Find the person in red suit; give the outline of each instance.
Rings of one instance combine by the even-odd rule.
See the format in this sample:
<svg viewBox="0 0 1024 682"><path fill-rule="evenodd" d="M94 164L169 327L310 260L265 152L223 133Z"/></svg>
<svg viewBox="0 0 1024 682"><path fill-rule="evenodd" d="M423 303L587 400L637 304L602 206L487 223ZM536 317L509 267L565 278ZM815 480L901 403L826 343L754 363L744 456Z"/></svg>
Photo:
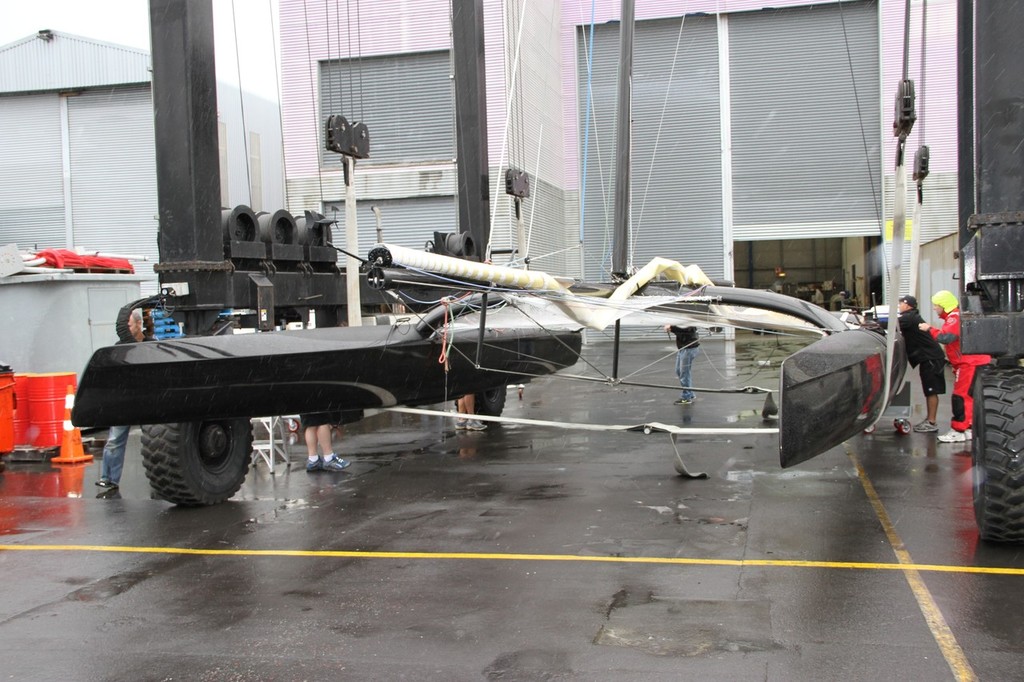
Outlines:
<svg viewBox="0 0 1024 682"><path fill-rule="evenodd" d="M961 329L961 318L958 298L951 291L943 290L934 294L931 299L935 312L943 321L942 328L934 328L924 321L918 326L921 330L929 332L936 341L943 345L954 374L954 384L951 402L952 408L951 431L938 437L939 442L950 443L966 442L971 439L973 404L971 389L977 366L985 366L991 362L991 356L984 354L967 355L962 353L960 341Z"/></svg>

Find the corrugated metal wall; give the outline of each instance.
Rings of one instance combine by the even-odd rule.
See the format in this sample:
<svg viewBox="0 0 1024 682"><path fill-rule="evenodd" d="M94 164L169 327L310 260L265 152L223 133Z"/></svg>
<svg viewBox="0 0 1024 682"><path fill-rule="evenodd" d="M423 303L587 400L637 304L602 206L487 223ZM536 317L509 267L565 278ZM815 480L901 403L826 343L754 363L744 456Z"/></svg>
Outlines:
<svg viewBox="0 0 1024 682"><path fill-rule="evenodd" d="M55 94L29 95L0 97L0 137L3 141L3 151L0 155L0 244L16 243L21 249L63 247L66 241L61 138L62 121L59 97Z"/></svg>
<svg viewBox="0 0 1024 682"><path fill-rule="evenodd" d="M373 208L377 207L381 214L381 225L384 242L414 249L423 249L426 241L433 239L433 231L454 232L457 221L457 208L453 196L436 196L432 197L400 198L379 200L367 200L357 199L357 217L360 255L365 256L373 245L377 243L377 223ZM325 216L339 221L332 228L334 243L345 248L345 205L343 201L326 204Z"/></svg>
<svg viewBox="0 0 1024 682"><path fill-rule="evenodd" d="M112 85L146 83L150 81L150 55L145 51L101 42L53 30L48 41L38 37L30 37L5 46L0 52L0 92L10 93L98 87Z"/></svg>
<svg viewBox="0 0 1024 682"><path fill-rule="evenodd" d="M649 130L633 139L637 165L646 153L655 166L634 173L634 221L640 221L633 260L642 262L650 252L688 260L702 248L709 249L704 261L730 269L729 246L718 241L876 234L891 205L891 102L900 64L903 3L895 0L850 0L839 4L825 0L778 0L770 11L754 0L699 0L686 4L686 12L727 12L720 28L715 16L687 18L680 50L689 50L690 31L706 23L700 50L708 69L691 60L675 79L709 100L698 112L667 116L660 145L649 129L654 116L660 119L665 90L645 92L643 79L673 62L678 32L678 3L665 0L639 0L637 113ZM537 211L549 200L556 233L563 248L575 245L579 205L574 202L583 165L586 81L584 35L591 5L561 2L523 8L522 0L485 0L488 43L487 68L492 186L498 186L507 101L512 133L504 159L533 173L540 159L540 177L534 179ZM421 0L404 5L401 12L382 6L363 11L359 30L351 29L345 0L316 6L296 0L282 0L282 22L286 120L290 167L308 166L305 173L291 175L289 188L305 192L301 200L339 198L342 188L337 172L317 173L316 112L306 109L319 95L309 93L318 77L316 61L362 51L362 58L448 49L449 38L447 7ZM955 229L955 186L942 175L942 158L955 161L954 0L933 0L928 6L927 83L922 78L920 37L921 3L913 6L911 75L927 85L927 142L942 149L933 159L930 195L926 195L926 233ZM600 276L606 250L603 212L611 212L610 165L601 158L591 138L586 194L588 277ZM617 52L617 26L619 0L597 0L595 13L600 51L603 33L609 34L608 51ZM399 180L401 164L389 167L389 179L368 178L372 164L360 165L360 186L388 188L376 198L394 198L398 187L415 187L413 180ZM679 215L697 216L696 244L664 247L662 233L679 231ZM492 200L496 215L495 238L510 245L516 229L501 191ZM438 164L430 170L434 188L451 185L451 170ZM733 163L723 191L721 144L730 144L727 159ZM729 105L727 136L722 137L718 111ZM719 39L729 40L723 63L729 67L719 73ZM524 110L508 91L511 86L526 95ZM601 136L602 153L610 154L613 135ZM664 22L659 40L643 26ZM670 154L662 157L667 133L675 133ZM695 136L705 145L678 153ZM522 61L514 78L511 69L517 48ZM603 91L610 107L614 107L614 86ZM590 125L611 125L600 111ZM547 170L548 161L560 158L562 170ZM560 24L557 37L547 37L552 21ZM770 111L760 91L770 85ZM560 128L561 143L548 134ZM719 89L713 96L703 78ZM674 83L669 106L678 100ZM531 155L533 142L545 152ZM548 117L561 115L560 127Z"/></svg>
<svg viewBox="0 0 1024 682"><path fill-rule="evenodd" d="M518 232L513 200L504 190L505 171L510 167L525 171L530 175L531 195L522 201L522 213L528 249L521 255L531 259L532 267L560 274L579 274L579 262L575 252L565 252L566 247L578 241L575 223L565 223L564 157L565 147L561 86L560 27L561 8L559 3L537 3L526 0L509 0L504 3L502 21L504 37L504 72L488 69L488 99L502 103L496 119L492 113L496 107L489 107L489 125L492 209L492 248L497 249L518 249ZM502 141L502 135L507 129L507 140Z"/></svg>
<svg viewBox="0 0 1024 682"><path fill-rule="evenodd" d="M371 140L370 158L357 163L356 184L360 205L423 198L423 209L400 209L439 221L436 226L427 222L413 242L420 246L434 232L458 229L446 212L436 210L439 193L454 193L454 99L450 59L450 17L439 14L439 6L416 3L372 28L368 16L355 17L344 0L316 8L287 0L282 3L282 45L286 91L284 115L290 173L288 181L289 205L295 213L322 203L342 205L341 157L322 150L323 120L332 112L368 124ZM492 246L502 250L514 246L516 230L512 201L504 193L504 171L510 164L531 174L532 195L523 202L523 215L534 227L529 244L536 255L548 255L542 267L563 273L568 265L564 251L567 237L575 241L575 226L565 222L566 200L562 183L564 145L560 74L559 44L560 6L556 3L530 6L524 14L522 1L485 0L485 33L489 48L486 59L491 208L493 217ZM405 30L406 12L423 11L417 31ZM314 74L318 89L314 98L297 95ZM318 109L316 116L300 113L314 100ZM314 153L320 160L318 170L309 166ZM314 27L321 27L331 36L315 33ZM340 17L344 31L331 23ZM514 65L519 37L519 67ZM360 213L360 233L367 229ZM455 201L451 196L440 205Z"/></svg>
<svg viewBox="0 0 1024 682"><path fill-rule="evenodd" d="M729 15L734 239L810 238L827 233L831 237L879 234L881 203L879 81L877 5L873 0Z"/></svg>
<svg viewBox="0 0 1024 682"><path fill-rule="evenodd" d="M333 114L343 115L351 122L364 122L369 128L371 144L370 158L358 161L360 168L386 164L426 162L450 162L454 157L454 104L449 52L414 53L320 63L320 121ZM319 128L321 164L325 170L339 170L342 166L341 155L323 149L324 128L322 124Z"/></svg>
<svg viewBox="0 0 1024 682"><path fill-rule="evenodd" d="M697 263L712 277L722 277L724 266L721 159L721 132L717 26L713 16L637 21L634 40L632 171L632 264L641 266L655 256L672 258L687 264ZM614 206L615 158L615 132L619 54L619 25L595 26L589 141L581 134L580 146L586 157L584 199L585 278L592 280L609 278ZM581 29L577 46L580 130L586 127L588 29Z"/></svg>
<svg viewBox="0 0 1024 682"><path fill-rule="evenodd" d="M151 260L133 262L137 274L153 276L153 264L159 257L157 241L158 225L157 191L152 103L148 85L87 91L68 98L68 117L73 237L73 246L90 250L144 256ZM144 296L157 291L155 281L142 283Z"/></svg>

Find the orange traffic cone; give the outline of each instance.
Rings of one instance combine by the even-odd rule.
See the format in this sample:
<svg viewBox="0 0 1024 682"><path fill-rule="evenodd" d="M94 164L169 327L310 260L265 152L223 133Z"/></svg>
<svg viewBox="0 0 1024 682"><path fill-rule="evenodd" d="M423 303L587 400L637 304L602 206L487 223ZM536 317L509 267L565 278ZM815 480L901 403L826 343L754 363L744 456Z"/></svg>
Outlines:
<svg viewBox="0 0 1024 682"><path fill-rule="evenodd" d="M51 459L51 463L70 464L89 462L93 461L93 456L85 454L79 429L72 424L71 416L74 400L74 386L68 385L67 390L63 427L64 429L60 455Z"/></svg>

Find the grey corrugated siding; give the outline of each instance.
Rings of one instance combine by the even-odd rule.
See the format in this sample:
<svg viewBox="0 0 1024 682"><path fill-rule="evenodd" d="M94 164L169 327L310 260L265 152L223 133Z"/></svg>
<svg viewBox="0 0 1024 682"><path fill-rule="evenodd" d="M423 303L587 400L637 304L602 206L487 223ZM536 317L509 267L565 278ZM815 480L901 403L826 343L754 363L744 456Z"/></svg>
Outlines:
<svg viewBox="0 0 1024 682"><path fill-rule="evenodd" d="M683 36L675 53L682 19L637 21L634 40L632 174L633 265L642 266L654 256L668 257L687 264L698 263L711 277L721 277L724 264L717 30L714 18L689 16L682 25ZM608 278L612 231L619 25L596 26L594 41L592 107L585 193L585 277L590 280ZM577 42L581 147L586 123L588 30L580 29Z"/></svg>
<svg viewBox="0 0 1024 682"><path fill-rule="evenodd" d="M372 210L375 205L380 209L384 242L415 249L423 249L426 241L432 239L434 231L457 232L457 209L454 196L436 196L434 197L404 198L381 200L357 199L357 216L360 256L365 257L371 247L377 242L376 227L376 217ZM345 201L327 204L326 216L339 222L332 227L334 243L345 249Z"/></svg>
<svg viewBox="0 0 1024 682"><path fill-rule="evenodd" d="M532 3L527 0L511 0L503 4L503 26L505 33L503 71L488 70L488 97L492 102L501 101L500 118L493 116L488 122L491 149L506 149L500 169L498 154L491 153L490 187L494 222L491 238L492 249L500 250L518 247L517 227L513 201L504 191L505 172L510 166L526 172L530 175L531 195L522 201L522 214L528 241L528 256L535 257L562 251L567 244L577 242L578 224L565 222L564 174L565 163L563 105L561 92L560 21L561 8L558 3ZM567 270L564 253L536 260L532 267L556 274L580 274ZM504 117L508 112L508 140L502 146L501 135L506 129ZM497 263L506 262L509 256L500 253L492 259ZM499 108L492 104L491 113Z"/></svg>
<svg viewBox="0 0 1024 682"><path fill-rule="evenodd" d="M68 99L68 117L69 121L74 245L85 249L151 257L149 262L137 261L133 263L138 274L152 276L152 264L158 260L157 231L157 195L153 114L149 86L140 86L89 91ZM156 286L143 283L144 294L155 293Z"/></svg>
<svg viewBox="0 0 1024 682"><path fill-rule="evenodd" d="M150 55L145 51L102 42L60 32L53 32L53 39L48 41L32 36L9 45L0 50L0 93L24 92L93 87L131 83L146 83L150 81Z"/></svg>
<svg viewBox="0 0 1024 682"><path fill-rule="evenodd" d="M912 180L911 168L908 167L908 190L906 204L906 220L910 228L906 233L902 265L901 280L898 287L899 293L906 293L910 287L909 270L911 251L912 230L919 230L919 242L921 246L957 232L958 209L957 200L957 173L930 173L923 183L923 199L919 224L913 224L917 205L916 182ZM891 226L893 219L893 198L895 194L895 177L891 175L886 177L885 185L886 193L886 239L884 252L887 264L892 258ZM924 291L919 287L915 287L920 292Z"/></svg>
<svg viewBox="0 0 1024 682"><path fill-rule="evenodd" d="M522 215L527 245L526 255L531 259L530 269L545 271L552 274L570 276L574 274L566 252L566 223L564 218L565 192L545 181L531 177L530 196L523 201ZM492 249L497 250L506 250L518 247L518 229L514 211L510 210L507 215L501 216L491 236ZM496 254L492 259L495 264L506 264L512 256L504 254ZM507 202L502 201L500 208L510 208ZM569 225L575 229L575 222Z"/></svg>
<svg viewBox="0 0 1024 682"><path fill-rule="evenodd" d="M370 137L370 158L358 163L367 166L404 162L450 161L454 156L454 106L449 51L414 53L320 63L320 135L322 140L324 123L330 114L340 114L350 122L363 122L368 126ZM324 151L321 144L322 164L324 168L341 168L340 154Z"/></svg>
<svg viewBox="0 0 1024 682"><path fill-rule="evenodd" d="M0 137L3 141L3 151L0 155L0 245L15 243L22 249L66 247L66 239L62 169L60 100L56 94L0 97Z"/></svg>
<svg viewBox="0 0 1024 682"><path fill-rule="evenodd" d="M878 12L875 0L772 10L729 15L735 240L814 237L826 234L831 237L878 234L881 194L880 179Z"/></svg>

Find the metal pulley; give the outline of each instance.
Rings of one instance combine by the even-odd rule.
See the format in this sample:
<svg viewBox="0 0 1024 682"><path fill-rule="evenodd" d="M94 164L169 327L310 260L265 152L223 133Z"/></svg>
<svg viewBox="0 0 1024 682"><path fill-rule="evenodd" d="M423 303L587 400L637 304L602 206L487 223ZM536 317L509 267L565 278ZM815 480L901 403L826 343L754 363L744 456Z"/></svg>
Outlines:
<svg viewBox="0 0 1024 682"><path fill-rule="evenodd" d="M919 184L929 175L929 161L930 153L928 145L921 145L918 149L915 155L913 177Z"/></svg>
<svg viewBox="0 0 1024 682"><path fill-rule="evenodd" d="M916 121L915 96L914 82L910 79L902 79L898 87L895 102L895 116L893 124L893 135L904 141L908 137Z"/></svg>
<svg viewBox="0 0 1024 682"><path fill-rule="evenodd" d="M364 159L369 157L370 139L367 126L362 122L349 123L345 117L337 114L328 117L326 124L325 145L327 150L356 158Z"/></svg>

